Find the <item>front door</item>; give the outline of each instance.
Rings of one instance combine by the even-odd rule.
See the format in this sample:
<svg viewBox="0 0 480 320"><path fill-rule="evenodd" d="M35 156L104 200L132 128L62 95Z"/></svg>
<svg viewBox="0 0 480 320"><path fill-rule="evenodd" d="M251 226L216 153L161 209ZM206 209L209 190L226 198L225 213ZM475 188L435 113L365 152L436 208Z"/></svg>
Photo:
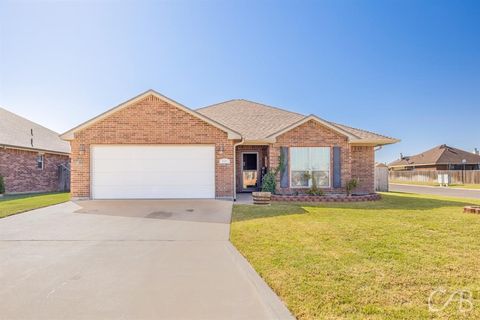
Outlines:
<svg viewBox="0 0 480 320"><path fill-rule="evenodd" d="M257 190L258 186L258 153L242 153L242 191L253 191Z"/></svg>

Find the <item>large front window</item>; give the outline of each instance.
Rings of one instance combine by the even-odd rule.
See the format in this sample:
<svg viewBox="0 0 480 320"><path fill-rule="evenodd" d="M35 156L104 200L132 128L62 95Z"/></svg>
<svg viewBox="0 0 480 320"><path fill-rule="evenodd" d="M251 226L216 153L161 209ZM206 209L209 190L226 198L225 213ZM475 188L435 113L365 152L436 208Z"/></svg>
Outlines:
<svg viewBox="0 0 480 320"><path fill-rule="evenodd" d="M330 148L326 147L292 147L290 150L290 167L291 187L306 188L312 187L314 180L318 187L330 187Z"/></svg>

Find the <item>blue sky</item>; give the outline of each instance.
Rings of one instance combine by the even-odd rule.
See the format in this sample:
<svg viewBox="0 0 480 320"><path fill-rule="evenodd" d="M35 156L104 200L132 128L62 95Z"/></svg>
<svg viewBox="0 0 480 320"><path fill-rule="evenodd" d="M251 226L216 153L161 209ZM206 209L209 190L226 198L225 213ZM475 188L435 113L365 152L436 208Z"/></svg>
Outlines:
<svg viewBox="0 0 480 320"><path fill-rule="evenodd" d="M150 88L154 89L190 107L195 108L234 98L245 98L307 114L313 113L325 119L378 132L401 139L401 143L385 147L377 153L377 161L392 161L401 153L413 154L443 143L470 150L480 145L480 1L379 1L170 1L0 1L0 105L56 131L62 132Z"/></svg>

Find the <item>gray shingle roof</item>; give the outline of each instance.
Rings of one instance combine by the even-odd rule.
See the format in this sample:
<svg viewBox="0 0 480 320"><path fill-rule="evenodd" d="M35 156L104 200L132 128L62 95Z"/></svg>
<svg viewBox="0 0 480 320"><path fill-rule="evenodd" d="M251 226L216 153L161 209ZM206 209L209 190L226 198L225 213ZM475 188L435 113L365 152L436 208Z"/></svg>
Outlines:
<svg viewBox="0 0 480 320"><path fill-rule="evenodd" d="M241 99L227 101L198 109L196 111L240 133L247 140L262 140L306 118L307 116L263 104ZM378 140L385 141L380 144L394 143L399 140L368 131L347 126L331 122L327 122L331 125L340 129L355 137L355 142Z"/></svg>
<svg viewBox="0 0 480 320"><path fill-rule="evenodd" d="M69 143L60 139L59 135L55 132L31 121L15 114L0 107L0 145L45 151L49 151L61 153L70 153L70 147Z"/></svg>
<svg viewBox="0 0 480 320"><path fill-rule="evenodd" d="M297 122L306 117L300 114L276 108L262 104L246 100L241 100L237 99L224 102L196 110L197 112L206 116L240 133L246 140L261 140L279 131L284 128Z"/></svg>

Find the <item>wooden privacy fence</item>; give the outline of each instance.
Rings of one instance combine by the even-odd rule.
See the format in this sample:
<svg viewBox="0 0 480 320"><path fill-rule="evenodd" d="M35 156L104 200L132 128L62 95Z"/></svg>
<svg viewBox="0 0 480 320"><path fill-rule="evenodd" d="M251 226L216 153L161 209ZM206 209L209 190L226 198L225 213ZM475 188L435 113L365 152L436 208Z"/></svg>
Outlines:
<svg viewBox="0 0 480 320"><path fill-rule="evenodd" d="M58 168L58 191L70 191L70 167L67 165L59 165Z"/></svg>
<svg viewBox="0 0 480 320"><path fill-rule="evenodd" d="M450 184L480 184L480 170L435 170L413 170L411 171L389 171L389 177L391 182L416 182L433 184L438 183L438 174L448 174L450 177Z"/></svg>
<svg viewBox="0 0 480 320"><path fill-rule="evenodd" d="M385 165L385 167L381 166L377 166L376 168L375 166L375 191L382 192L388 192L389 190L388 186L389 180L389 174L388 169Z"/></svg>

